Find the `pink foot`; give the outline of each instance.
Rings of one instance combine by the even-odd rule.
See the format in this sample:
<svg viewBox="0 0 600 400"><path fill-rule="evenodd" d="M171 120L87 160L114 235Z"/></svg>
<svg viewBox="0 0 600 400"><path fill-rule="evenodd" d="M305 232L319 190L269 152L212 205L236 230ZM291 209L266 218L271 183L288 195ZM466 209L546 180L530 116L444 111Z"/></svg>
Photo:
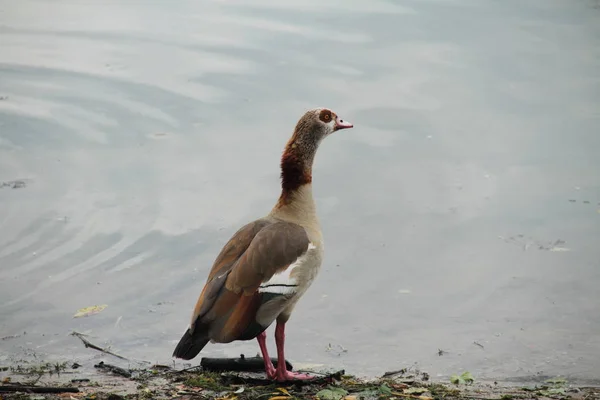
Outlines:
<svg viewBox="0 0 600 400"><path fill-rule="evenodd" d="M275 336L277 348L278 356L278 360L276 372L276 380L279 382L291 381L306 380L310 380L316 377L305 374L295 372L287 371L285 360L284 350L285 334L285 323L280 323L278 320L275 331Z"/></svg>
<svg viewBox="0 0 600 400"><path fill-rule="evenodd" d="M257 338L262 355L264 361L265 367L265 373L269 379L276 379L276 370L269 356L266 344L266 334L267 333L263 332L257 336Z"/></svg>
<svg viewBox="0 0 600 400"><path fill-rule="evenodd" d="M283 372L277 371L276 375L276 379L279 383L280 382L299 380L303 380L301 381L314 379L315 377L307 374L297 373L298 372L287 371Z"/></svg>
<svg viewBox="0 0 600 400"><path fill-rule="evenodd" d="M275 368L270 360L266 360L268 361L265 361L265 370L266 374L269 379L275 379L277 374Z"/></svg>

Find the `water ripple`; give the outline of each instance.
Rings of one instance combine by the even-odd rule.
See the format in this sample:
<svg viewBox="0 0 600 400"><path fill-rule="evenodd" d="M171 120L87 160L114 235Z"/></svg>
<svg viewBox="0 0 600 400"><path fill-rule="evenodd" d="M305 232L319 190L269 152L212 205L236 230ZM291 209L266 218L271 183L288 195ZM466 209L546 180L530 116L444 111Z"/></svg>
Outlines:
<svg viewBox="0 0 600 400"><path fill-rule="evenodd" d="M167 362L217 251L239 225L268 211L279 191L278 160L300 109L322 104L335 108L358 127L324 143L318 157L314 183L328 247L327 259L311 293L299 304L289 334L292 357L342 364L353 372L377 374L398 367L398 359L413 360L432 373L455 373L457 358L436 356L437 347L461 355L477 376L513 373L513 369L569 372L581 377L598 368L596 343L588 340L597 331L598 225L592 202L600 202L597 149L599 57L597 16L579 2L533 1L515 9L503 2L462 0L392 1L302 1L182 0L175 2L0 0L0 182L24 180L24 188L0 187L0 336L28 331L27 337L4 342L0 357L21 356L23 348L90 356L65 334L73 329L91 331L131 356ZM509 247L496 236L523 232L547 240L567 238L576 251L560 254ZM207 354L237 354L257 351L253 342L207 347ZM75 310L94 304L110 305L94 318L72 319ZM349 350L342 360L324 353L327 343L340 343ZM471 344L476 337L491 341L485 360ZM533 352L525 348L532 342L545 351ZM583 355L577 360L569 343ZM308 335L317 339L304 347Z"/></svg>

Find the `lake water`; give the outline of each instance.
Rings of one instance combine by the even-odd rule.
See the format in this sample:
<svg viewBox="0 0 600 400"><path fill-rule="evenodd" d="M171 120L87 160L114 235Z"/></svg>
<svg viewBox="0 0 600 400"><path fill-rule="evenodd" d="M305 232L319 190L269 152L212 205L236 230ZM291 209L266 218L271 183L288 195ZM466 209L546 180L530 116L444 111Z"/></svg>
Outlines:
<svg viewBox="0 0 600 400"><path fill-rule="evenodd" d="M585 381L600 377L600 9L598 0L485 1L481 0L364 1L191 1L84 1L0 0L0 182L6 183L0 190L0 338L0 365L25 359L114 360L83 347L70 331L89 333L91 341L133 359L169 363L215 255L237 227L268 212L279 194L279 156L298 118L308 108L326 105L356 126L326 139L318 153L314 173L314 188L326 243L326 258L318 279L299 304L288 326L287 356L293 363L322 364L364 376L415 365L437 378L469 369L477 379L536 379L557 374ZM207 346L204 356L255 355L259 349L253 341ZM74 319L77 309L98 304L109 305L101 314Z"/></svg>

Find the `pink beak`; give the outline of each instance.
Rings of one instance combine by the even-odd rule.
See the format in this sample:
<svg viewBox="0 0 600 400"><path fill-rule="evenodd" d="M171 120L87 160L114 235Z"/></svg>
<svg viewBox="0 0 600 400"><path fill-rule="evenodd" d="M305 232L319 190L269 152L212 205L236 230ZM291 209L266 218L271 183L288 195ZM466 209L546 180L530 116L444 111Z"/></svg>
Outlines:
<svg viewBox="0 0 600 400"><path fill-rule="evenodd" d="M336 116L335 123L335 131L343 129L353 128L353 124L348 121L341 120L339 116Z"/></svg>

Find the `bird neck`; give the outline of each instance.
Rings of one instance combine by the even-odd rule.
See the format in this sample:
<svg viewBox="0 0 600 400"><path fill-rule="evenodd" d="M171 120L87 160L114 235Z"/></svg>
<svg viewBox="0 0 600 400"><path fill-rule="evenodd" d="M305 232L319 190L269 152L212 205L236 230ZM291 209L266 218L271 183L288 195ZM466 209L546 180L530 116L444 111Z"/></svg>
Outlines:
<svg viewBox="0 0 600 400"><path fill-rule="evenodd" d="M299 187L293 191L287 192L283 191L278 201L272 210L270 214L275 217L283 220L296 223L302 226L306 226L319 225L317 214L316 205L313 195L312 184L308 183Z"/></svg>
<svg viewBox="0 0 600 400"><path fill-rule="evenodd" d="M295 133L290 139L287 144L281 158L281 193L277 203L273 210L279 214L284 213L292 214L302 218L316 218L316 209L312 191L312 168L315 155L319 143L315 143L304 141Z"/></svg>

